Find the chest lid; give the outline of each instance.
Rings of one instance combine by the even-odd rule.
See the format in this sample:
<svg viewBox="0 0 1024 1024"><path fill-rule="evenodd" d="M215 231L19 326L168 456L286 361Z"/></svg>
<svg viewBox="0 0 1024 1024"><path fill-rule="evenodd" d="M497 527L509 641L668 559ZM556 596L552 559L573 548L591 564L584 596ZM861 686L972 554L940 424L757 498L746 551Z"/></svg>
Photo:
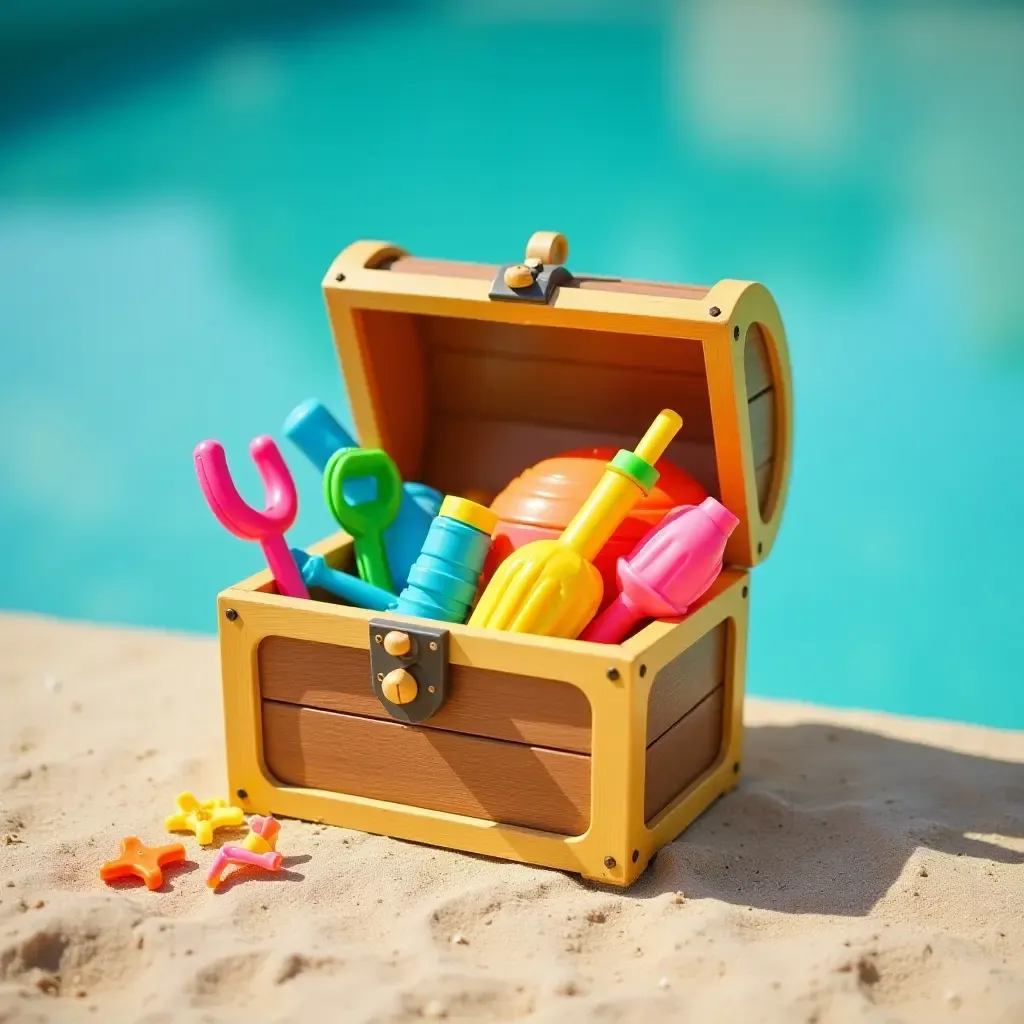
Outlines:
<svg viewBox="0 0 1024 1024"><path fill-rule="evenodd" d="M572 450L601 446L632 449L661 408L680 412L684 424L665 458L694 477L741 519L726 548L727 563L750 568L768 555L777 533L787 492L792 453L792 391L788 351L780 314L768 290L758 283L725 280L709 288L575 274L567 265L568 247L563 236L543 231L530 238L525 259L500 266L414 258L393 244L370 241L354 242L335 259L322 284L359 443L388 450L406 480L420 480L443 492L490 502L514 478L536 463Z"/></svg>

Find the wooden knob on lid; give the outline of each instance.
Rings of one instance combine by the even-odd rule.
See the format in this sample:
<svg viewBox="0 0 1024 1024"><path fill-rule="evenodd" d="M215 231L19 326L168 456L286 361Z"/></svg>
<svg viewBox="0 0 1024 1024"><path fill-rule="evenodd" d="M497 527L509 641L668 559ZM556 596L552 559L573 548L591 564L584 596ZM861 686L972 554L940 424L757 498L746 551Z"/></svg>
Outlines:
<svg viewBox="0 0 1024 1024"><path fill-rule="evenodd" d="M398 705L411 703L417 696L418 688L417 683L413 676L404 669L395 669L386 675L381 685L383 695L390 703Z"/></svg>
<svg viewBox="0 0 1024 1024"><path fill-rule="evenodd" d="M565 264L568 256L568 242L564 235L556 232L543 231L534 233L530 238L526 248L526 257L538 259L542 264L555 265Z"/></svg>
<svg viewBox="0 0 1024 1024"><path fill-rule="evenodd" d="M526 288L533 284L534 279L531 271L526 265L517 265L506 268L504 274L504 283L510 288L517 289Z"/></svg>

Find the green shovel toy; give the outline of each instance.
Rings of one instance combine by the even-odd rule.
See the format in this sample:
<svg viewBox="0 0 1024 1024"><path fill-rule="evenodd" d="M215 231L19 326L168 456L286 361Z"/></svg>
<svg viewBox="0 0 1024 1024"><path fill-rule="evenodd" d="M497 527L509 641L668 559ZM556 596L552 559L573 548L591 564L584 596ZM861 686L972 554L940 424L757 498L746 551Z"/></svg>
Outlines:
<svg viewBox="0 0 1024 1024"><path fill-rule="evenodd" d="M402 496L402 482L396 463L381 449L349 448L336 451L325 466L323 481L325 501L335 520L354 539L356 563L359 575L366 582L387 591L394 591L393 581L383 541L383 534L397 514ZM355 480L374 481L376 494L368 500L350 503L345 497L345 484ZM350 496L354 489L348 488Z"/></svg>

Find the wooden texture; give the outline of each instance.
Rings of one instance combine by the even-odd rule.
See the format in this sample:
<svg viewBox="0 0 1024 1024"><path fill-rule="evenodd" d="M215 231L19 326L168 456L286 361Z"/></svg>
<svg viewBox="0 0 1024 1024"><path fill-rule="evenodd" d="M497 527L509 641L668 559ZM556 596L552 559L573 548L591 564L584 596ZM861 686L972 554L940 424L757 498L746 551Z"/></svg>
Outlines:
<svg viewBox="0 0 1024 1024"><path fill-rule="evenodd" d="M559 682L454 664L450 666L450 696L441 709L422 726L581 753L591 752L591 713L588 699L577 687ZM368 651L359 649L271 635L260 642L257 658L261 694L264 699L392 721L371 688Z"/></svg>
<svg viewBox="0 0 1024 1024"><path fill-rule="evenodd" d="M703 776L714 764L722 747L723 729L724 687L719 687L647 748L646 760L644 806L644 820L648 823Z"/></svg>
<svg viewBox="0 0 1024 1024"><path fill-rule="evenodd" d="M454 415L464 418L513 422L524 420L587 430L594 427L595 409L601 409L601 429L641 437L660 408L673 408L685 421L680 436L688 440L711 441L712 428L706 381L700 376L667 368L631 369L600 363L570 363L554 359L538 360L481 352L441 348L427 353L427 382L433 399L432 416Z"/></svg>
<svg viewBox="0 0 1024 1024"><path fill-rule="evenodd" d="M266 701L262 702L264 756L269 770L278 780L289 785L336 792L567 835L585 833L590 817L590 757L366 718Z"/></svg>
<svg viewBox="0 0 1024 1024"><path fill-rule="evenodd" d="M415 479L414 472L422 463L426 434L428 393L422 385L425 376L424 353L414 321L406 315L372 310L359 310L353 312L353 322L371 399L380 421L380 444L394 459L404 479Z"/></svg>
<svg viewBox="0 0 1024 1024"><path fill-rule="evenodd" d="M440 415L432 419L424 469L424 479L443 492L464 495L476 489L498 494L508 482L527 468L542 460L576 448L598 446L633 449L642 434L628 434L518 422L481 421L470 418ZM676 442L668 447L667 457L694 477L713 495L718 495L717 474L714 446L711 442Z"/></svg>
<svg viewBox="0 0 1024 1024"><path fill-rule="evenodd" d="M572 287L693 299L700 299L706 296L710 289L705 286L664 283L599 276L589 277L583 273L566 287ZM425 274L493 280L499 265L405 257L389 261L380 268L402 273Z"/></svg>
<svg viewBox="0 0 1024 1024"><path fill-rule="evenodd" d="M705 635L657 672L648 699L647 745L652 744L688 713L710 693L725 682L725 660L728 624L723 622Z"/></svg>
<svg viewBox="0 0 1024 1024"><path fill-rule="evenodd" d="M748 399L752 399L774 386L769 354L765 337L759 324L753 323L747 329L744 348L744 369L746 380Z"/></svg>
<svg viewBox="0 0 1024 1024"><path fill-rule="evenodd" d="M773 389L769 389L748 402L748 410L752 451L755 469L769 461L773 456L775 444L775 393Z"/></svg>

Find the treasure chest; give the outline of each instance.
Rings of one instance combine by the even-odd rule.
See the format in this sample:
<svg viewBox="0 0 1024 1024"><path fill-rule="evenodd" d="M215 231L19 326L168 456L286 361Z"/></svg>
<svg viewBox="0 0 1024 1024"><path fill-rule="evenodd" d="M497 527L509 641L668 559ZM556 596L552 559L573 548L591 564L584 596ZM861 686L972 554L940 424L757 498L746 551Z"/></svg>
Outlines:
<svg viewBox="0 0 1024 1024"><path fill-rule="evenodd" d="M388 451L406 480L423 482L449 495L488 500L530 466L561 453L593 446L631 449L661 409L675 409L684 421L666 456L740 518L726 548L724 572L680 622L651 622L617 646L502 632L364 610L331 601L281 597L266 570L221 592L218 601L228 770L231 798L247 812L288 816L559 869L617 887L631 884L656 853L741 779L750 571L772 549L786 497L792 445L792 392L787 346L779 312L769 292L758 283L725 280L710 288L585 275L570 268L563 236L539 232L529 240L525 257L499 266L416 258L391 244L363 240L341 251L323 281L327 310L360 444ZM384 698L380 683L400 663L420 693L417 714ZM352 570L352 540L341 532L310 547L335 568Z"/></svg>

